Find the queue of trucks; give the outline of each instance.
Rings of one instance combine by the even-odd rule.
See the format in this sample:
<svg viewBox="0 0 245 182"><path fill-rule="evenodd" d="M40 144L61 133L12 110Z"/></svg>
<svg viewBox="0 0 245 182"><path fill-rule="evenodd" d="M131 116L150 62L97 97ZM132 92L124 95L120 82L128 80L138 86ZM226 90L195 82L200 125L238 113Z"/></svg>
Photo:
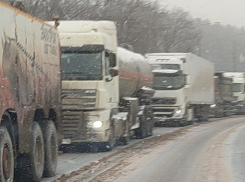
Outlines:
<svg viewBox="0 0 245 182"><path fill-rule="evenodd" d="M44 22L0 1L0 64L0 102L1 106L0 111L1 116L0 131L0 181L12 181L18 176L19 181L41 181L42 177L55 176L59 149L63 150L68 148L72 145L81 145L88 146L93 153L101 150L112 150L115 145L122 144L126 145L131 138L144 138L152 135L154 125L174 124L184 126L195 121L207 121L210 116L215 117L229 116L233 114L245 114L244 89L245 78L244 73L220 72L214 73L214 64L209 61L190 53L149 53L142 55L118 46L116 24L110 21L60 21Z"/></svg>

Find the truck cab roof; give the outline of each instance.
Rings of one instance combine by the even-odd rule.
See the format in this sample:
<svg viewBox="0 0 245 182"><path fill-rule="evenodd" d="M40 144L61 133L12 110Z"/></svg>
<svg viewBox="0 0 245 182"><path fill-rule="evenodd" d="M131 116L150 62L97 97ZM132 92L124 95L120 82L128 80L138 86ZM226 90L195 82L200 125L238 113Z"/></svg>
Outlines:
<svg viewBox="0 0 245 182"><path fill-rule="evenodd" d="M117 35L116 26L114 22L110 21L60 21L60 25L58 27L59 33L60 31L61 46L64 47L80 47L84 45L91 45L96 44L96 45L100 44L105 46L105 49L107 49L111 51L116 52L117 42ZM48 24L53 25L55 21L49 21Z"/></svg>

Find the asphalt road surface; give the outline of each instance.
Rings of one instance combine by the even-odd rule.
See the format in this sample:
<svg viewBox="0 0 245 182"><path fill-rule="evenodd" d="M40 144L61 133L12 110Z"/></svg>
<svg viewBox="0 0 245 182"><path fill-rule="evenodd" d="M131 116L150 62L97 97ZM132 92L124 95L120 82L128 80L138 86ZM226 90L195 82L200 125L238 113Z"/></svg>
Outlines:
<svg viewBox="0 0 245 182"><path fill-rule="evenodd" d="M84 152L68 153L60 154L58 159L57 174L55 177L51 178L45 178L41 181L43 182L49 182L54 180L58 178L63 175L68 175L73 172L79 170L80 168L90 164L90 163L95 162L113 154L117 152L125 149L138 142L139 142L143 141L140 139L132 139L129 144L125 146L116 146L112 151L108 152L88 153ZM177 127L157 127L155 128L154 129L153 136L157 136L165 134L170 133L179 129L181 128Z"/></svg>
<svg viewBox="0 0 245 182"><path fill-rule="evenodd" d="M245 118L241 117L235 118L228 118L201 124L198 124L182 128L157 128L153 137L143 140L133 140L129 146L117 147L114 151L94 154L64 154L60 156L60 160L58 168L58 174L53 181L85 182L89 181L96 182L184 182L205 182L209 181L214 182L245 182Z"/></svg>

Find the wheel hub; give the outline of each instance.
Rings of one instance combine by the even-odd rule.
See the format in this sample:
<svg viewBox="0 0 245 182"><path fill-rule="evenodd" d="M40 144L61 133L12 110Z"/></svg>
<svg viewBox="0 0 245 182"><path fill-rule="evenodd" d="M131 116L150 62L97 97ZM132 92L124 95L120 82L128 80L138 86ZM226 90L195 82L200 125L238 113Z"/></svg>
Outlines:
<svg viewBox="0 0 245 182"><path fill-rule="evenodd" d="M36 140L35 155L37 169L40 169L42 165L42 153L41 150L42 152L42 147L41 143L40 138L37 138Z"/></svg>
<svg viewBox="0 0 245 182"><path fill-rule="evenodd" d="M8 146L5 146L3 151L2 158L2 162L3 170L4 178L7 179L10 177L11 163L11 157L10 150Z"/></svg>

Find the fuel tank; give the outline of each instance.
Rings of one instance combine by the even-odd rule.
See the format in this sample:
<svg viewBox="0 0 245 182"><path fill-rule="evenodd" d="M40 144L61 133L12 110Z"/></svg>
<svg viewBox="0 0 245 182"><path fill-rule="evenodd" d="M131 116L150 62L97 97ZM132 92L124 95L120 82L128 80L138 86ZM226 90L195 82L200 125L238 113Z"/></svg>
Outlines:
<svg viewBox="0 0 245 182"><path fill-rule="evenodd" d="M150 88L152 88L153 81L153 77L151 69L144 56L141 55L120 47L117 48L117 53L119 61L119 80L120 98L125 97L135 97L136 95L140 90L140 89L144 87L145 89Z"/></svg>

